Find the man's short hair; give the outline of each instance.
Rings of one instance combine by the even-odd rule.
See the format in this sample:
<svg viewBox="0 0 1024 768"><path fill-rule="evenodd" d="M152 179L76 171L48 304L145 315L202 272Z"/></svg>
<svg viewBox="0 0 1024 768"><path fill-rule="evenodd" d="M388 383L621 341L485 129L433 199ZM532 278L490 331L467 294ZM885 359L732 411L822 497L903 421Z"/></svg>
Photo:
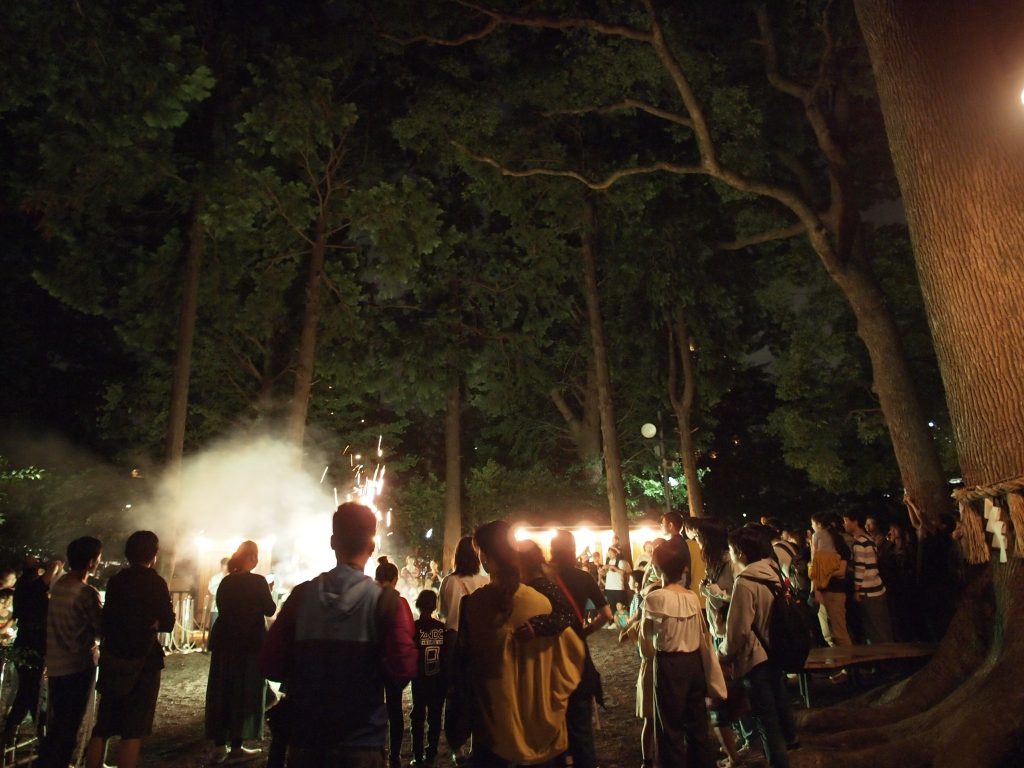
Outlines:
<svg viewBox="0 0 1024 768"><path fill-rule="evenodd" d="M664 577L667 584L681 581L688 564L688 556L689 552L686 544L678 539L673 538L665 541L656 546L652 558L655 564Z"/></svg>
<svg viewBox="0 0 1024 768"><path fill-rule="evenodd" d="M71 570L85 570L91 562L97 559L102 551L102 543L99 539L89 536L85 536L74 540L67 546L67 561Z"/></svg>
<svg viewBox="0 0 1024 768"><path fill-rule="evenodd" d="M772 547L770 539L764 526L749 524L728 533L728 543L735 550L742 554L747 565L772 556Z"/></svg>
<svg viewBox="0 0 1024 768"><path fill-rule="evenodd" d="M677 532L682 532L684 523L683 517L679 512L671 511L672 512L667 512L662 516L662 520L673 525L676 528Z"/></svg>
<svg viewBox="0 0 1024 768"><path fill-rule="evenodd" d="M362 554L372 550L377 522L376 517L369 507L355 502L347 502L339 506L335 512L332 520L333 544L335 551L339 554L352 556Z"/></svg>
<svg viewBox="0 0 1024 768"><path fill-rule="evenodd" d="M859 527L863 527L867 516L863 511L857 510L847 510L842 513L844 518L855 521Z"/></svg>
<svg viewBox="0 0 1024 768"><path fill-rule="evenodd" d="M159 549L159 539L153 531L137 531L129 536L125 546L125 556L129 563L133 565L151 562L156 556Z"/></svg>

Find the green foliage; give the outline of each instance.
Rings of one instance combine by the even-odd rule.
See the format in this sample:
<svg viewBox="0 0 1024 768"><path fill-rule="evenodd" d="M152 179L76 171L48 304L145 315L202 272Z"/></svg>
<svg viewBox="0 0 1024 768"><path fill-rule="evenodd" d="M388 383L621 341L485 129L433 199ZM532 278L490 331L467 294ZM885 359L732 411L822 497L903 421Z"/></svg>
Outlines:
<svg viewBox="0 0 1024 768"><path fill-rule="evenodd" d="M462 5L383 0L370 19L359 4L328 4L307 19L283 4L198 26L181 3L121 3L116 9L26 1L3 8L0 35L8 64L0 109L11 155L2 177L4 197L45 234L35 268L37 281L61 301L110 323L131 365L110 375L97 425L110 453L157 456L163 441L181 289L179 272L194 205L205 235L187 431L191 450L254 422L272 429L289 406L311 241L319 223L328 233L315 377L309 408L311 443L333 456L345 445L388 445L396 539L405 546L439 550L443 520L443 418L446 396L455 383L462 393L466 524L507 516L534 522L607 514L594 456L581 458L549 393L583 393L592 355L579 276L583 203L594 204L600 289L631 508L637 515L663 504L658 462L638 426L663 415L677 507L686 500L667 388L669 317L684 310L699 375L694 435L713 510L769 503L778 482L805 492L804 475L831 492L863 492L893 486L897 475L854 324L838 292L799 241L734 253L717 249L721 241L760 233L782 223L778 208L707 178L660 175L630 179L598 193L563 178L507 178L469 153L484 154L512 168L573 168L590 176L658 160L692 164L697 155L692 130L637 109L581 112L636 97L660 109L681 110L678 91L649 47L592 32L504 28L466 46L394 45L378 35L380 18L394 35L463 34L481 21ZM794 99L770 89L747 5L659 2L668 41L708 114L721 161L765 181L798 185L787 155L810 165L815 203L828 199L813 139ZM866 64L848 8L836 8L842 91L821 91L822 106L844 106L862 210L891 199L893 187ZM950 467L956 464L903 227L867 228L868 251L892 301ZM105 497L99 479L71 472L38 484L40 518L116 528L118 482ZM820 1L774 4L782 68L805 82L818 75ZM592 12L613 23L647 25L641 4L555 2L528 9L568 15ZM24 531L49 543L51 534L25 514ZM754 405L736 402L755 379Z"/></svg>
<svg viewBox="0 0 1024 768"><path fill-rule="evenodd" d="M439 556L443 539L443 527L445 490L444 483L433 474L421 475L413 473L405 473L398 476L391 493L393 534L395 541L388 542L385 547L397 546L400 553L415 551L429 554L435 557ZM431 538L426 537L427 531L431 531Z"/></svg>
<svg viewBox="0 0 1024 768"><path fill-rule="evenodd" d="M131 531L131 522L127 519L126 508L137 507L145 493L144 481L117 474L102 466L68 465L40 473L38 482L17 484L11 487L4 502L7 512L5 541L50 556L59 555L73 539L86 534L94 535L105 541L122 540Z"/></svg>
<svg viewBox="0 0 1024 768"><path fill-rule="evenodd" d="M0 524L4 523L5 517L3 513L8 499L8 488L10 484L42 479L45 470L34 467L11 468L7 458L0 454Z"/></svg>

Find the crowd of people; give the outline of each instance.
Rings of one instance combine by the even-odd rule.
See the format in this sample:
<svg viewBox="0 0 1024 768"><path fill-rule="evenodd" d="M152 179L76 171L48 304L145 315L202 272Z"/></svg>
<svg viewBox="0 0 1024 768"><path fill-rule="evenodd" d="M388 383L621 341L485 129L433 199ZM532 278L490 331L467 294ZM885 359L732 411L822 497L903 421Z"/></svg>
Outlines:
<svg viewBox="0 0 1024 768"><path fill-rule="evenodd" d="M798 739L771 612L780 594L793 595L825 644L937 638L951 615L955 530L935 529L919 542L911 528L857 512L812 515L809 531L767 519L730 530L717 518L685 519L674 511L662 517L664 539L644 543L635 563L615 542L604 552L578 552L572 532L556 531L548 559L534 541L517 541L507 522L489 522L458 542L450 572L443 576L438 562L406 558L402 568L380 556L373 577L365 575L374 547L376 517L367 507L347 502L333 513L331 542L337 567L295 587L279 609L266 578L255 573L260 553L253 541L242 542L216 579L216 617L211 630L205 725L210 764L245 762L259 755L266 722L270 724L269 768L397 767L403 764L404 691L411 682L412 766L435 765L442 733L457 764L502 768L519 765L597 767L593 730L594 704L603 704L602 680L589 651L587 637L602 627L619 630L620 642L634 641L641 661L635 694L642 766L728 768L764 759L772 768L787 768ZM135 768L143 740L151 734L165 655L157 634L171 630L175 620L167 584L154 568L160 545L155 533L138 530L125 544L126 567L109 580L104 601L89 580L102 560L102 543L93 537L78 538L67 547L67 565L29 559L13 586L5 575L0 631L16 625L17 694L5 719L4 744L9 745L26 716L36 717L44 662L47 674L46 725L36 765L65 768L71 763L98 671L99 704L84 756L86 768L102 768L108 739L119 735L118 766ZM944 580L949 587L941 607L918 589ZM696 585L688 540L696 540L704 576Z"/></svg>

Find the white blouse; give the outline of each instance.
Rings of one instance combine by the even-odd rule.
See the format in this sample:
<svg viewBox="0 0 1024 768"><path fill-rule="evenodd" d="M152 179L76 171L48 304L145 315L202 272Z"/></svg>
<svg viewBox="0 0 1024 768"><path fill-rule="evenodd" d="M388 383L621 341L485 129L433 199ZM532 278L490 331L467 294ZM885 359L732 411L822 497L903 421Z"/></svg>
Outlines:
<svg viewBox="0 0 1024 768"><path fill-rule="evenodd" d="M674 589L662 588L649 593L642 604L643 618L644 622L651 622L651 626L645 628L653 635L654 645L658 651L675 652L692 652L700 649L701 637L704 631L702 609L697 595L690 590L680 591Z"/></svg>

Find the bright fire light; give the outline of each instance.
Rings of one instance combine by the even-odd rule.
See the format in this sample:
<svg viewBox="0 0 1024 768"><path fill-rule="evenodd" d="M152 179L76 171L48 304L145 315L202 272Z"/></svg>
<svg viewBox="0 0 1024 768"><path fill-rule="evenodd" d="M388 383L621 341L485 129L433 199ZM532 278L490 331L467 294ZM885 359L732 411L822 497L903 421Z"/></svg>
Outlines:
<svg viewBox="0 0 1024 768"><path fill-rule="evenodd" d="M206 507L204 516L192 518L204 526L190 535L201 579L218 570L220 560L231 555L242 541L252 539L260 549L257 572L265 575L273 570L277 588L284 592L301 582L335 566L336 560L330 546L332 495L335 509L340 501L356 501L369 507L380 523L375 542L378 555L383 538L394 522L394 513L388 508L386 515L377 507L383 496L386 466L382 463L355 464L348 447L341 453L350 455L350 480L340 488L322 488L329 472L337 473L343 466L340 462L318 467L308 476L301 470L287 482L267 488L259 481L247 483L250 479L270 477L272 467L293 465L289 448L266 443L255 448L251 446L198 466L203 472L191 496L177 502L182 509L193 510L214 497L220 504ZM371 574L376 566L376 555L368 561L367 572ZM376 448L379 457L383 454L380 437Z"/></svg>
<svg viewBox="0 0 1024 768"><path fill-rule="evenodd" d="M591 556L597 552L603 557L612 543L615 535L610 527L597 528L585 526L568 526L564 528L572 533L575 540L577 557L584 555ZM546 555L550 555L550 543L558 528L540 529L519 525L514 528L514 537L517 541L532 540L539 545ZM659 528L648 526L641 526L630 529L630 539L634 561L641 556L643 543L665 537Z"/></svg>

